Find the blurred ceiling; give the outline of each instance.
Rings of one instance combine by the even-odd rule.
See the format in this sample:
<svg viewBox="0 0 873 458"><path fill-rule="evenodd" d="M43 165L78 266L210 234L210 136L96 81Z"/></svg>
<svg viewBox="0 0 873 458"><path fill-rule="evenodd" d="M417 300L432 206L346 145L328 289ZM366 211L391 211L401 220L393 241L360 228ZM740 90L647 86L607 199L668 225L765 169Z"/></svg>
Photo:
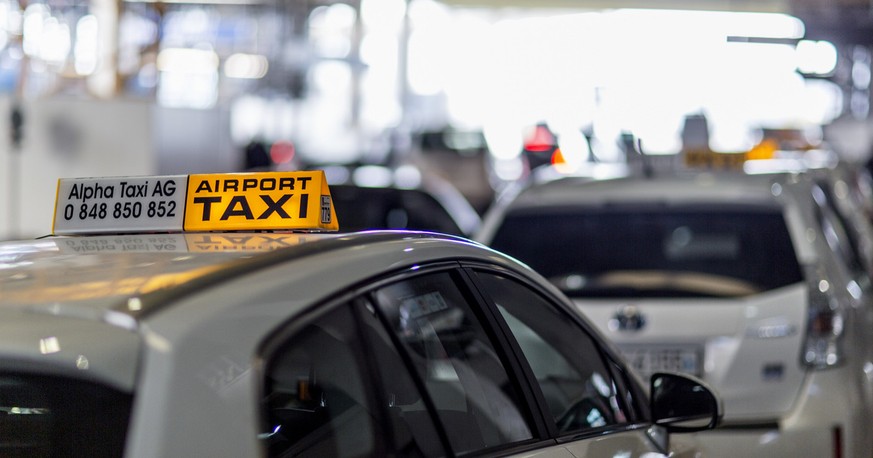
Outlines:
<svg viewBox="0 0 873 458"><path fill-rule="evenodd" d="M503 8L507 7L587 9L597 10L627 8L668 9L735 11L776 12L786 12L789 8L789 3L793 0L442 0L442 3L460 6L476 6L490 8ZM815 0L816 3L829 4L830 0Z"/></svg>
<svg viewBox="0 0 873 458"><path fill-rule="evenodd" d="M723 11L787 13L800 18L806 26L806 38L816 40L828 40L840 47L847 45L873 45L873 0L441 0L450 5L491 8L519 7L536 8L583 8L595 10L627 8L677 9Z"/></svg>

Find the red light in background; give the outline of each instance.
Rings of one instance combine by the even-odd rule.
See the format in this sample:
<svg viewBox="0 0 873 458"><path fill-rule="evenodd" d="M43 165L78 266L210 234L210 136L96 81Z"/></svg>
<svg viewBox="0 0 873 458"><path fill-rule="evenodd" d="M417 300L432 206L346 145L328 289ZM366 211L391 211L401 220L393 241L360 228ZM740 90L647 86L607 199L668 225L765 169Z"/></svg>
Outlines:
<svg viewBox="0 0 873 458"><path fill-rule="evenodd" d="M273 143L270 149L270 155L271 159L274 164L285 164L290 162L293 158L295 154L295 147L290 141L278 141Z"/></svg>
<svg viewBox="0 0 873 458"><path fill-rule="evenodd" d="M534 129L532 135L528 138L526 140L524 144L524 149L531 152L550 152L555 145L555 137L547 126L543 124L538 124Z"/></svg>

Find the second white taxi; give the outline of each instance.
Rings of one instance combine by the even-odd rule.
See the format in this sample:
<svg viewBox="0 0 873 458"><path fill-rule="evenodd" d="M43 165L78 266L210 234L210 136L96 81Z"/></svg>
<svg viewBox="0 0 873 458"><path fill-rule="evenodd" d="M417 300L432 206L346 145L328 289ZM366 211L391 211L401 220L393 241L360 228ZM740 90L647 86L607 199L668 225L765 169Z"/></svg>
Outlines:
<svg viewBox="0 0 873 458"><path fill-rule="evenodd" d="M530 186L513 199L492 211L477 239L530 265L573 299L577 307L618 346L641 377L668 368L702 377L718 391L725 402L725 419L720 428L696 434L707 450L719 456L858 457L873 455L873 436L868 433L873 420L873 314L869 279L845 264L845 255L856 255L845 239L845 222L817 177L811 173L770 173L758 175L727 173L661 173L604 180L566 178Z"/></svg>

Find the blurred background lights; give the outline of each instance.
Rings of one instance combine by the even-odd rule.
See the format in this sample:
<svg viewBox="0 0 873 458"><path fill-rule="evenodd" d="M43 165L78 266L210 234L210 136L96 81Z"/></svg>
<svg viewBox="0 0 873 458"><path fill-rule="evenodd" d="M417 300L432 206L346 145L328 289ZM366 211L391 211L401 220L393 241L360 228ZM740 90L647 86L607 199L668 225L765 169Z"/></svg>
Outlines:
<svg viewBox="0 0 873 458"><path fill-rule="evenodd" d="M49 354L56 353L61 351L59 340L55 337L48 337L40 339L39 344L40 352L43 354Z"/></svg>
<svg viewBox="0 0 873 458"><path fill-rule="evenodd" d="M558 139L561 163L564 169L571 171L577 169L581 163L585 162L588 158L589 154L587 141L581 131L568 131L566 132L559 132Z"/></svg>
<svg viewBox="0 0 873 458"><path fill-rule="evenodd" d="M76 73L80 75L87 75L91 74L97 69L98 49L99 25L96 16L92 15L86 15L79 19L76 26L76 41L74 49L75 65Z"/></svg>
<svg viewBox="0 0 873 458"><path fill-rule="evenodd" d="M7 2L0 1L0 51L7 46L9 40L8 33L2 33L5 32L12 32L9 29L9 25L11 21L10 4Z"/></svg>
<svg viewBox="0 0 873 458"><path fill-rule="evenodd" d="M395 186L399 188L411 189L415 189L422 185L422 176L419 168L411 165L404 165L397 168L394 172L394 177L393 181Z"/></svg>
<svg viewBox="0 0 873 458"><path fill-rule="evenodd" d="M420 95L444 94L452 124L481 126L492 154L498 161L518 158L520 136L524 129L544 119L556 130L571 132L588 125L596 135L602 159L612 159L621 152L616 146L620 131L633 132L649 153L672 153L681 148L681 128L686 114L704 111L710 119L712 146L728 151L747 149L754 145L756 131L762 126L782 126L813 122L830 122L839 111L840 97L817 82L805 81L797 72L799 61L820 73L834 70L836 51L828 42L803 43L797 50L789 43L805 34L803 22L786 14L735 12L646 10L625 10L583 13L518 11L493 15L479 14L479 21L458 21L476 12L457 11L452 18L452 35L466 38L457 42L438 32L428 36L425 15L417 16L410 47L409 74L411 88ZM569 164L578 156L578 143L562 149ZM763 44L751 39L762 39L784 44ZM447 22L441 15L434 15L434 21Z"/></svg>
<svg viewBox="0 0 873 458"><path fill-rule="evenodd" d="M157 16L151 6L132 0L110 5L98 2L73 10L65 3L34 3L0 0L0 50L5 50L0 70L24 64L37 76L29 78L27 91L51 91L63 77L87 77L90 93L110 96L131 88L165 107L229 110L231 138L241 147L256 137L269 142L292 139L301 160L317 153L317 160L336 163L361 159L369 145L386 142L389 133L452 127L482 132L497 174L510 181L524 172L519 164L524 129L544 120L559 136L562 167L579 167L590 155L581 128L593 133L591 146L601 161L621 159L620 132L632 132L649 154L671 153L680 149L683 120L690 113L706 113L712 148L735 152L753 147L761 126L795 127L808 123L827 124L835 119L849 100L831 80L803 76L831 76L837 67L838 49L830 42L804 40L804 22L789 14L641 9L586 10L566 8L490 8L454 6L435 0L364 0L312 6L291 34L289 24L248 8L243 15L199 1L169 6ZM869 49L863 61L853 57L851 81L862 99L870 87ZM94 91L95 82L102 77L106 90ZM866 97L855 111L870 109ZM286 32L281 40L263 40ZM13 34L24 34L19 45ZM9 75L6 89L16 81Z"/></svg>
<svg viewBox="0 0 873 458"><path fill-rule="evenodd" d="M229 56L224 63L224 75L230 78L251 79L259 79L266 76L269 66L268 60L266 56L260 55L237 53Z"/></svg>
<svg viewBox="0 0 873 458"><path fill-rule="evenodd" d="M64 63L69 55L71 50L71 41L70 29L68 25L60 22L57 18L51 17L45 19L43 26L43 35L39 52L39 57L43 60L49 63L59 65Z"/></svg>
<svg viewBox="0 0 873 458"><path fill-rule="evenodd" d="M406 0L361 0L361 16L365 26L374 30L378 29L385 31L399 30L406 10Z"/></svg>
<svg viewBox="0 0 873 458"><path fill-rule="evenodd" d="M157 100L161 105L173 107L184 107L205 109L215 105L218 95L218 78L219 56L212 50L185 48L169 48L161 51L157 57L157 68L160 72Z"/></svg>
<svg viewBox="0 0 873 458"><path fill-rule="evenodd" d="M216 71L218 67L219 61L218 55L214 51L186 48L172 48L162 50L157 57L157 69L163 72L194 74L210 74Z"/></svg>
<svg viewBox="0 0 873 458"><path fill-rule="evenodd" d="M23 13L19 8L18 2L10 1L5 3L7 12L5 18L3 18L4 23L0 24L11 34L16 35L21 35L23 30Z"/></svg>
<svg viewBox="0 0 873 458"><path fill-rule="evenodd" d="M385 167L368 165L370 166L362 166L355 169L352 174L352 180L355 185L366 187L387 187L392 185L393 181L393 172L389 169Z"/></svg>
<svg viewBox="0 0 873 458"><path fill-rule="evenodd" d="M357 19L357 15L353 7L341 3L315 8L310 15L309 26L309 35L312 46L317 53L325 57L340 58L347 57L351 51L353 34L351 32Z"/></svg>
<svg viewBox="0 0 873 458"><path fill-rule="evenodd" d="M799 39L805 35L805 27L802 21L794 16L778 13L716 13L723 16L724 20L729 22L724 25L731 30L732 35L739 36L773 38Z"/></svg>
<svg viewBox="0 0 873 458"><path fill-rule="evenodd" d="M49 16L49 8L45 5L35 3L30 5L25 8L22 29L23 39L22 46L24 53L30 56L39 56L42 42L45 21Z"/></svg>
<svg viewBox="0 0 873 458"><path fill-rule="evenodd" d="M286 164L291 162L295 155L295 146L289 141L276 141L271 145L269 153L272 161L275 164Z"/></svg>
<svg viewBox="0 0 873 458"><path fill-rule="evenodd" d="M819 75L826 75L831 73L836 69L838 55L836 49L832 43L825 41L818 41L802 40L797 43L796 49L798 62L797 67L803 73Z"/></svg>

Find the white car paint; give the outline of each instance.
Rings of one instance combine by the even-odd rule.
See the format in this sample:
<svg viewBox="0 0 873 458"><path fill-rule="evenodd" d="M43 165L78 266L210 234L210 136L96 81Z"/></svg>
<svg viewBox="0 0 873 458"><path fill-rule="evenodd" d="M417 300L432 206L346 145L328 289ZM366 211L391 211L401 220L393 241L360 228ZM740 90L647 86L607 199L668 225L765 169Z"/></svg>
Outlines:
<svg viewBox="0 0 873 458"><path fill-rule="evenodd" d="M549 208L629 202L663 205L686 203L772 202L781 205L799 264L803 268L804 281L759 294L724 299L690 298L574 298L576 305L620 348L696 345L703 349L704 359L701 376L715 387L724 399L726 412L724 425L718 429L696 434L710 453L721 456L834 456L834 449L842 448L843 456L872 456L873 438L867 431L873 419L873 385L869 376L873 346L871 341L873 294L868 279L853 275L834 252L846 241L821 231L811 193L811 173L771 173L755 176L730 173L656 174L654 178L628 177L609 180L566 178L531 186L487 214L477 240L490 245L508 213ZM825 294L843 317L843 336L839 339L841 362L830 367L817 369L802 363L811 294L817 290ZM614 320L628 305L645 318L645 326L639 330L619 331ZM513 253L507 246L495 245L497 249ZM549 228L542 227L542 237L548 237ZM539 253L544 263L549 253ZM532 265L533 259L520 258Z"/></svg>
<svg viewBox="0 0 873 458"><path fill-rule="evenodd" d="M263 362L258 356L266 338L281 328L295 325L312 309L343 297L349 298L379 274L417 271L421 264L476 262L512 271L539 284L545 290L562 297L554 287L520 263L467 239L405 231L355 234L277 234L249 233L151 234L116 236L49 237L38 241L0 242L0 360L5 368L47 376L59 376L85 380L135 395L125 447L126 457L216 456L251 457L263 455L260 406ZM553 438L519 451L516 456L572 458L587 449L633 457L665 456L666 442L664 426L637 426L626 431L559 443ZM694 449L679 447L676 456L690 456Z"/></svg>

